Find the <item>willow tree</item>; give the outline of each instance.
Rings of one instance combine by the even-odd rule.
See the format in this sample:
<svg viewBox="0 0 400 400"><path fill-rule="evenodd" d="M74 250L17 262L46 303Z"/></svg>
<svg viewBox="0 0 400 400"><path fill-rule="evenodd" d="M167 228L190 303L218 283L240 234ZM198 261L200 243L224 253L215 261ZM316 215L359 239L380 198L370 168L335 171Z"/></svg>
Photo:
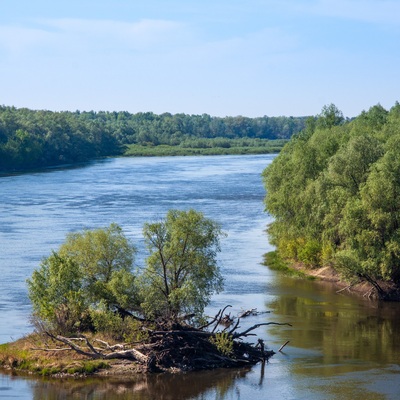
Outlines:
<svg viewBox="0 0 400 400"><path fill-rule="evenodd" d="M167 318L173 321L183 315L191 314L195 317L201 316L213 293L222 291L223 281L217 262L217 254L220 250L220 239L223 234L219 225L195 210L182 211L176 210L170 210L164 219L158 222L145 224L143 232L150 254L146 261L147 265L140 279L140 289L143 300L141 306L147 316Z"/></svg>
<svg viewBox="0 0 400 400"><path fill-rule="evenodd" d="M108 227L69 234L60 248L42 261L40 268L34 271L32 277L28 281L29 296L31 300L35 317L48 327L65 333L93 328L93 319L107 313L111 316L114 312L125 313L135 310L138 302L136 293L135 276L132 270L135 248L124 235L121 228L117 224L112 224Z"/></svg>
<svg viewBox="0 0 400 400"><path fill-rule="evenodd" d="M326 107L317 121L325 121L293 138L264 173L264 181L267 192L265 203L266 208L275 219L269 228L269 234L281 257L313 267L328 265L332 266L352 280L367 280L380 290L377 282L385 279L400 285L400 165L399 161L400 141L400 104L396 104L388 113L378 104L352 121L343 121L340 113L332 106Z"/></svg>

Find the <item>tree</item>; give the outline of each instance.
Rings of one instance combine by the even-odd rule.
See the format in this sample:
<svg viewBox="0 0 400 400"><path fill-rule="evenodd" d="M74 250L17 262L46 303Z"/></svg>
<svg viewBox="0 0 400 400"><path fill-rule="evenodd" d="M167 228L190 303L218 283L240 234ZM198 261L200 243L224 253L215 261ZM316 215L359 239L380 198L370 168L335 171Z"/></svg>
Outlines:
<svg viewBox="0 0 400 400"><path fill-rule="evenodd" d="M124 282L124 275L130 275L133 266L134 256L136 252L135 248L124 235L121 228L116 224L112 223L109 227L103 229L87 230L77 233L72 233L68 235L65 243L61 246L59 251L60 255L68 258L72 258L80 267L84 274L84 284L92 303L98 303L100 300L106 302L107 308L120 307L120 301L116 290L115 280Z"/></svg>
<svg viewBox="0 0 400 400"><path fill-rule="evenodd" d="M27 282L28 284L29 296L33 306L34 316L51 329L55 329L61 332L71 332L79 329L80 321L86 320L85 315L88 311L88 303L83 289L82 280L82 272L77 264L72 259L61 257L57 252L53 252L50 256L43 260L39 269L34 271L32 277Z"/></svg>
<svg viewBox="0 0 400 400"><path fill-rule="evenodd" d="M145 224L143 231L150 253L146 266L141 273L133 270L133 261L136 250L123 233L121 229L116 223L104 228L68 234L64 243L48 257L43 260L40 266L28 281L29 296L32 302L35 317L48 328L61 332L75 332L90 329L96 331L102 330L115 331L129 325L123 322L127 316L138 319L142 316L152 319L162 317L175 320L184 313L192 313L196 319L200 318L213 293L222 289L222 279L216 258L217 254L220 250L220 238L222 234L219 225L194 210L184 211L172 210L167 213L166 218L157 223Z"/></svg>
<svg viewBox="0 0 400 400"><path fill-rule="evenodd" d="M267 191L265 202L266 208L275 218L268 231L280 257L314 267L324 265L332 266L347 278L354 280L367 280L376 290L379 297L386 297L380 281L389 281L396 286L400 286L400 180L400 164L398 155L400 150L400 108L398 103L388 112L378 104L355 119L344 121L340 112L332 105L324 107L315 127L295 136L285 147L264 173L264 180Z"/></svg>
<svg viewBox="0 0 400 400"><path fill-rule="evenodd" d="M322 108L321 113L318 117L317 122L317 126L323 128L331 128L334 126L343 124L344 120L343 114L335 105L331 103L332 104L326 105Z"/></svg>
<svg viewBox="0 0 400 400"><path fill-rule="evenodd" d="M175 320L184 313L193 313L197 318L201 316L213 293L222 291L223 281L217 262L217 254L220 250L220 239L223 234L218 224L211 220L204 217L202 213L191 210L186 211L170 210L164 219L159 222L145 224L143 232L150 254L146 261L147 265L141 278L142 307L147 316L160 317Z"/></svg>
<svg viewBox="0 0 400 400"><path fill-rule="evenodd" d="M112 224L107 228L92 230L69 234L64 244L60 246L59 250L43 260L39 269L35 271L28 283L29 296L33 305L34 314L42 321L51 327L66 332L87 329L93 313L118 311L123 314L135 310L138 303L135 282L135 276L132 271L135 248L127 239L118 225ZM82 321L87 321L84 327L80 326Z"/></svg>

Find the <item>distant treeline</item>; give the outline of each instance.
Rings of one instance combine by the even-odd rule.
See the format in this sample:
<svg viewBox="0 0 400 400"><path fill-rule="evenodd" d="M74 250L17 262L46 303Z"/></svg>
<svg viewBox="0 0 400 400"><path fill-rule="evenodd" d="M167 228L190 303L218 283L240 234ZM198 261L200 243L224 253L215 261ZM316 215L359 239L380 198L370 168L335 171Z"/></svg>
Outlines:
<svg viewBox="0 0 400 400"><path fill-rule="evenodd" d="M133 114L126 112L55 112L43 110L36 111L24 108L19 109L14 107L0 106L0 170L7 171L42 167L87 161L94 158L124 154L128 146L132 149L132 145L145 146L179 146L183 148L204 148L217 147L230 148L230 140L245 139L244 146L260 146L260 140L289 139L292 135L301 131L305 126L306 117L269 117L249 118L240 116L220 118L205 114L199 115L175 114L166 113L159 115L150 112Z"/></svg>
<svg viewBox="0 0 400 400"><path fill-rule="evenodd" d="M266 208L275 219L269 228L270 241L277 246L278 256L291 262L300 262L309 267L333 266L353 283L361 279L373 284L382 298L386 295L377 282L383 280L393 282L400 288L400 104L396 103L389 111L378 104L351 121L344 120L342 113L333 105L325 107L319 117L308 119L306 129L292 138L263 174L267 193Z"/></svg>

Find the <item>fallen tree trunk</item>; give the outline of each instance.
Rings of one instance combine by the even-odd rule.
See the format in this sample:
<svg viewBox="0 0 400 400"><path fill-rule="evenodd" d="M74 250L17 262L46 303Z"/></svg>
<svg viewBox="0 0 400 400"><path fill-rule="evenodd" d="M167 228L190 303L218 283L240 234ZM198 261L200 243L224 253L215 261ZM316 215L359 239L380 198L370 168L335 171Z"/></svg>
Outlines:
<svg viewBox="0 0 400 400"><path fill-rule="evenodd" d="M238 332L240 319L238 318L234 327L228 331L227 327L220 331L216 332L216 327L220 324L225 308L214 317L211 323L206 325L210 330L207 330L177 323L171 324L167 322L159 323L157 329L151 329L145 326L141 327L148 333L147 339L142 343L114 343L110 344L103 340L95 337L91 339L83 335L71 338L45 331L46 335L55 343L62 343L62 347L34 349L48 351L73 351L84 357L96 360L107 360L120 359L130 361L142 366L144 371L157 371L180 370L184 371L228 367L235 367L255 364L260 361L267 360L275 353L270 350L266 350L262 339L258 339L258 344L244 342L242 338L249 336L255 336L254 331L259 327L271 325L291 325L287 323L266 322L253 325L242 332Z"/></svg>

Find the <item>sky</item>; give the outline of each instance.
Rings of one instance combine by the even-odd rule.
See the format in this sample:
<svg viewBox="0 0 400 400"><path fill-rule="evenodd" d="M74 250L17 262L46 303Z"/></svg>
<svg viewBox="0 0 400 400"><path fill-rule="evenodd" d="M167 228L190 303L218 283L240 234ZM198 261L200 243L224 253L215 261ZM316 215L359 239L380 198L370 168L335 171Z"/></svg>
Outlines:
<svg viewBox="0 0 400 400"><path fill-rule="evenodd" d="M400 0L129 0L0 0L0 105L59 111L114 111L199 114L205 113L214 116L306 116L319 114L323 106L333 103L347 117L353 117L379 103L388 110L400 99Z"/></svg>

